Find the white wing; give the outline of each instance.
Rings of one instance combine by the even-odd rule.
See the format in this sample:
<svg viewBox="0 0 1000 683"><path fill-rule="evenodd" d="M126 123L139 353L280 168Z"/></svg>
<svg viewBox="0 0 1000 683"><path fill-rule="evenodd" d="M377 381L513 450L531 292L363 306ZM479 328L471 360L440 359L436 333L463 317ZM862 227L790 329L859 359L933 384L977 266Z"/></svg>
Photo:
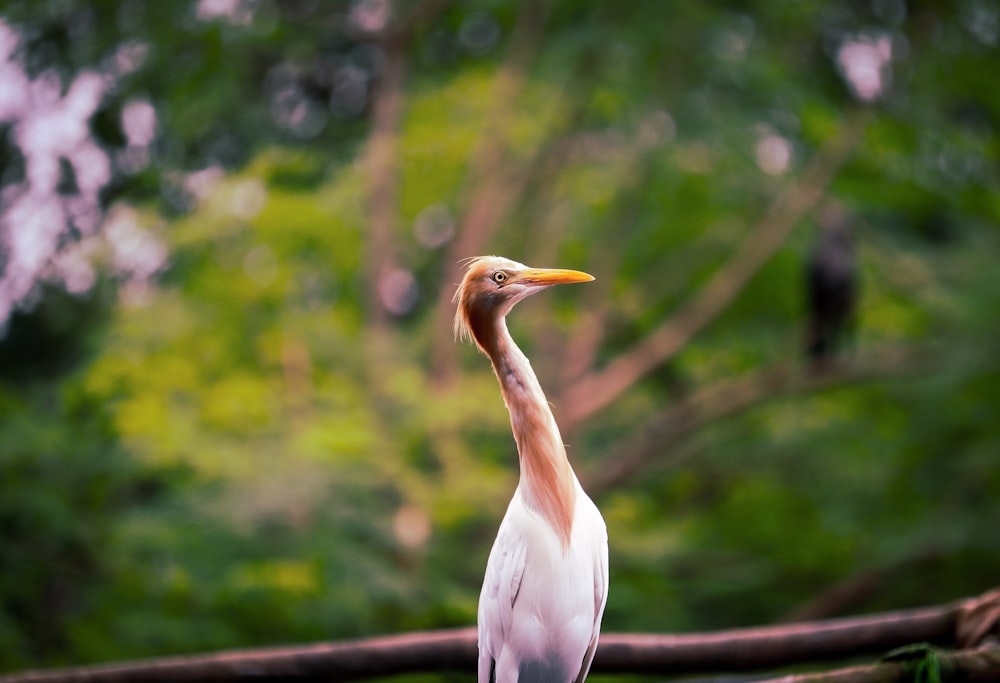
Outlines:
<svg viewBox="0 0 1000 683"><path fill-rule="evenodd" d="M489 556L478 608L479 663L478 683L490 683L492 671L497 657L511 626L514 602L517 597L525 567L526 547L525 539L511 529L512 509L508 508ZM520 502L516 497L511 503L511 507Z"/></svg>
<svg viewBox="0 0 1000 683"><path fill-rule="evenodd" d="M593 635L583 660L580 672L575 683L583 683L589 672L597 647L602 619L606 604L609 585L608 569L609 565L606 530L602 546L602 552L595 558L594 579L594 589L595 617Z"/></svg>

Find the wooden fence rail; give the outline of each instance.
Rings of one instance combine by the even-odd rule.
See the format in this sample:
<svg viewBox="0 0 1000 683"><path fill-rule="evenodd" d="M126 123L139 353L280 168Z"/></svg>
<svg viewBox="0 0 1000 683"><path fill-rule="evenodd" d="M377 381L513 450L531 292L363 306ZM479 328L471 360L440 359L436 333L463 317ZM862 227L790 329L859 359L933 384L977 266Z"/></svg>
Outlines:
<svg viewBox="0 0 1000 683"><path fill-rule="evenodd" d="M602 635L592 671L601 674L636 673L674 676L729 672L760 672L810 663L830 663L850 657L879 655L916 642L946 648L973 648L995 636L1000 618L1000 589L975 598L939 606L859 617L693 634L666 635L610 633ZM308 645L232 651L40 671L30 671L0 676L0 683L230 683L243 680L354 681L405 673L453 671L473 672L477 653L475 628L458 628ZM1000 681L1000 647L930 655L953 680ZM825 683L826 677L838 683L896 682L912 669L905 661L892 661L867 667L782 678L807 683Z"/></svg>

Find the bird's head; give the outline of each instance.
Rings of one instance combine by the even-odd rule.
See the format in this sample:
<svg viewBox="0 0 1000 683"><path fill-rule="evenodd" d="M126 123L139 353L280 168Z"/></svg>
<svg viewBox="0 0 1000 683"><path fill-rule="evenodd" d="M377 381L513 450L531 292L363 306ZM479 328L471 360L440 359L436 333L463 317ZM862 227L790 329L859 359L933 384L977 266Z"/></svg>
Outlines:
<svg viewBox="0 0 1000 683"><path fill-rule="evenodd" d="M465 275L455 294L457 305L454 328L457 338L471 338L485 352L484 344L495 320L506 315L515 304L527 297L553 285L585 282L594 280L593 276L576 270L531 268L515 261L499 256L484 256L469 259Z"/></svg>

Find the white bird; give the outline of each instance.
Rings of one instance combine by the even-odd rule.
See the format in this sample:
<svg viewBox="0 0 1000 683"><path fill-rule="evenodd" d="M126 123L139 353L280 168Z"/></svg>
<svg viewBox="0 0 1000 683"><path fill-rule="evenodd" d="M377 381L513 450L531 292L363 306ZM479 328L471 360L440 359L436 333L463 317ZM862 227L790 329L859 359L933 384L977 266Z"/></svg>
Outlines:
<svg viewBox="0 0 1000 683"><path fill-rule="evenodd" d="M472 258L455 298L458 304L455 322L456 336L470 338L491 361L508 411L519 455L520 480L501 524L488 561L478 609L478 683L582 683L587 675L596 650L608 589L608 549L606 525L598 509L583 490L569 462L555 419L531 365L509 334L504 318L517 302L552 285L591 281L593 276L574 270L534 269L500 256Z"/></svg>

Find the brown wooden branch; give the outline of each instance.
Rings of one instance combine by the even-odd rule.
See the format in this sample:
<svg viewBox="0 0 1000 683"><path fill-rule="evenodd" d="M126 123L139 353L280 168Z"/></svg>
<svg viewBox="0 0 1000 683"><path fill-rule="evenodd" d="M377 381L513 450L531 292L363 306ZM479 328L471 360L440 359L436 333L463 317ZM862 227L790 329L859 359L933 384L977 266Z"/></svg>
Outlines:
<svg viewBox="0 0 1000 683"><path fill-rule="evenodd" d="M723 631L706 634L659 635L613 634L602 638L593 671L605 673L665 673L684 675L720 672L759 671L812 662L826 662L853 656L878 654L915 642L927 642L944 646L953 643L956 625L963 602L949 606L827 621Z"/></svg>
<svg viewBox="0 0 1000 683"><path fill-rule="evenodd" d="M556 388L556 412L566 437L571 438L578 423L563 421L559 407L564 399L569 401L566 391L594 365L603 340L607 321L613 309L611 293L614 287L615 275L620 266L624 240L611 240L606 244L593 251L588 269L596 278L596 282L585 291L586 303L572 332L563 344L561 371ZM642 197L660 150L647 150L634 155L634 160L625 174L627 178L611 212L608 224L616 226L616 230L628 231L639 221L643 204ZM633 149L642 149L638 140L630 140L628 144Z"/></svg>
<svg viewBox="0 0 1000 683"><path fill-rule="evenodd" d="M586 264L575 264L596 277L596 281L582 291L577 319L571 330L561 334L549 325L535 325L536 339L535 347L543 349L543 361L536 368L549 395L557 397L552 405L558 421L562 425L560 409L565 389L594 366L613 307L611 294L620 264L624 240L611 240L600 248L590 251ZM592 139L598 135L577 133L585 118L587 98L575 97L570 108L569 134L553 142L550 153L537 164L539 172L533 174L536 179L529 182L528 187L554 189L555 183L543 183L544 179L556 177L560 169L570 163L579 163L592 156L601 156L606 163L611 159L623 167L616 197L606 223L625 233L640 219L642 199L649 177L662 150L644 148L638 137L606 136L612 140L595 144ZM558 246L555 240L536 240L544 251L535 250L536 263L555 263ZM589 73L586 68L591 62L587 57L581 59L575 77L581 85L566 88L574 92L586 92L582 82ZM552 297L533 305L538 319L552 318ZM554 213L561 211L559 202L549 197L540 202ZM562 436L570 442L575 441L575 434L564 428ZM603 147L602 153L594 154L593 147Z"/></svg>
<svg viewBox="0 0 1000 683"><path fill-rule="evenodd" d="M984 597L934 607L820 622L729 630L709 633L668 635L608 633L602 636L592 671L599 674L634 673L683 675L771 670L811 662L827 662L848 657L879 654L914 642L946 646L954 645L958 626L967 610L981 609ZM300 681L349 681L405 673L474 670L477 653L475 628L413 633L315 645L236 651L45 671L27 672L0 676L0 683L131 683L137 681L165 683L227 683L244 679L291 678Z"/></svg>
<svg viewBox="0 0 1000 683"><path fill-rule="evenodd" d="M398 137L403 105L406 58L405 32L390 31L380 40L385 57L378 85L373 98L372 129L367 149L366 161L368 182L367 276L368 306L373 328L379 330L385 326L387 317L380 295L380 284L393 265L392 242L398 211Z"/></svg>
<svg viewBox="0 0 1000 683"><path fill-rule="evenodd" d="M372 99L372 127L366 151L365 162L368 180L367 201L368 212L366 273L369 311L373 328L377 331L383 329L387 321L386 311L380 296L380 283L393 266L394 258L392 247L399 209L399 157L398 142L403 110L407 59L407 51L418 27L427 21L447 4L441 0L423 0L405 17L401 13L402 6L394 8L393 19L378 38L384 58Z"/></svg>
<svg viewBox="0 0 1000 683"><path fill-rule="evenodd" d="M883 661L872 665L858 666L826 672L782 676L771 680L777 683L907 683L936 680L927 675L918 675L918 668L925 660L918 659L913 661ZM960 681L967 683L995 683L1000 680L1000 647L994 646L948 653L932 653L941 682Z"/></svg>
<svg viewBox="0 0 1000 683"><path fill-rule="evenodd" d="M564 407L563 422L567 431L572 431L573 426L607 406L644 375L679 352L694 335L725 310L752 277L784 242L804 216L815 206L838 171L848 159L861 138L870 116L869 111L860 109L849 113L838 133L829 140L799 178L781 193L763 218L750 232L739 249L730 259L687 304L629 351L619 356L605 367L578 380L566 394L571 400Z"/></svg>
<svg viewBox="0 0 1000 683"><path fill-rule="evenodd" d="M470 628L428 632L421 632L332 643L250 650L237 650L199 655L168 657L141 661L38 672L28 672L0 677L1 683L229 683L242 680L293 679L300 681L349 681L417 671L468 670L474 667L476 651L476 631Z"/></svg>
<svg viewBox="0 0 1000 683"><path fill-rule="evenodd" d="M617 253L611 249L606 249L595 255L588 270L598 279L595 285L596 292L588 293L587 304L580 312L572 331L563 339L561 350L561 360L556 387L556 395L562 397L566 387L593 366L611 313L611 298L608 294L612 286L613 280L612 271L619 261ZM568 423L564 429L565 437L570 443L574 441ZM557 415L561 399L556 404Z"/></svg>
<svg viewBox="0 0 1000 683"><path fill-rule="evenodd" d="M782 364L721 381L700 390L654 416L640 433L601 459L601 470L583 477L588 491L595 497L626 483L640 472L646 471L652 461L665 455L676 442L712 422L739 413L765 401L791 395L802 395L911 373L923 367L923 355L912 349L890 347L868 352L866 356L826 368L820 372L812 371L797 364Z"/></svg>
<svg viewBox="0 0 1000 683"><path fill-rule="evenodd" d="M446 7L452 0L424 0L418 3L397 3L393 8L393 19L378 38L384 57L372 99L372 126L364 161L368 178L367 199L368 223L366 233L366 273L369 311L373 328L378 332L387 322L386 311L380 296L380 283L394 265L393 238L397 225L399 208L399 133L404 110L407 52L418 31Z"/></svg>

